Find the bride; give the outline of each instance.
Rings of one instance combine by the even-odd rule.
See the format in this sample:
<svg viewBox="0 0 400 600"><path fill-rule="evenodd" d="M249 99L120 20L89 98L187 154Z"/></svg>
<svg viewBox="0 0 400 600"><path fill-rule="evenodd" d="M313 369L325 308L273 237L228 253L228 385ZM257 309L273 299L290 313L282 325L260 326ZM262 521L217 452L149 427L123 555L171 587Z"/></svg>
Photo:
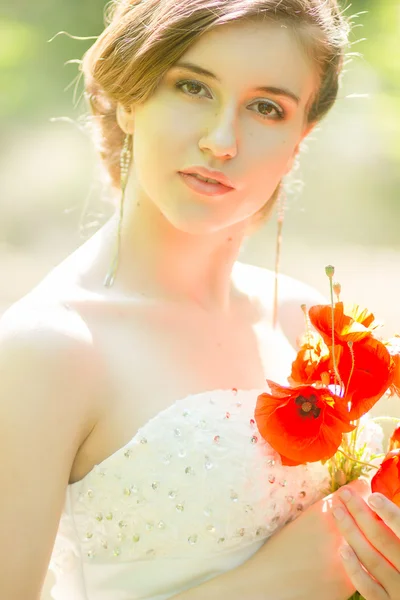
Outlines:
<svg viewBox="0 0 400 600"><path fill-rule="evenodd" d="M336 99L350 26L334 0L146 0L114 2L107 27L83 58L82 67L97 147L118 198L111 220L2 315L0 331L1 448L3 456L0 528L2 541L0 587L2 599L37 600L49 565L55 575L54 600L150 600L212 598L344 600L354 592L360 573L344 566L337 551L343 539L330 511L336 493L323 499L326 471L320 463L284 468L272 448L261 438L252 418L258 394L267 389L266 378L285 384L296 353L296 338L304 330L300 305L326 302L314 289L287 276L279 276L279 299L276 303L274 272L237 261L242 243L278 208L284 193L284 178L292 169L303 140L330 110ZM348 486L365 513L368 484L359 481ZM386 596L370 595L367 600L395 598L388 583ZM369 510L364 535L373 526ZM395 576L383 573L382 587Z"/></svg>

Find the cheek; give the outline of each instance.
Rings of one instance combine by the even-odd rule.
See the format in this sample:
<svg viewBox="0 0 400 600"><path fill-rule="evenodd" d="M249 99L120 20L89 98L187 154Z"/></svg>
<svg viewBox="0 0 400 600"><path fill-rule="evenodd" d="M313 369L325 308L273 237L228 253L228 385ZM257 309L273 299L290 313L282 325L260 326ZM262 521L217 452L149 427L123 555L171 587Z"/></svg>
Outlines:
<svg viewBox="0 0 400 600"><path fill-rule="evenodd" d="M151 194L158 185L158 180L161 179L162 173L165 168L166 157L168 157L168 148L170 149L171 140L164 126L163 115L160 113L153 114L146 110L141 110L140 114L136 115L133 141L134 145L133 150L136 176L141 185L146 192Z"/></svg>
<svg viewBox="0 0 400 600"><path fill-rule="evenodd" d="M262 186L274 189L286 172L288 164L293 154L295 146L295 142L290 135L286 135L281 131L276 131L267 136L251 137L247 140L247 149L244 153L246 163L244 170L248 177L248 183L251 189L259 190Z"/></svg>
<svg viewBox="0 0 400 600"><path fill-rule="evenodd" d="M143 173L151 168L152 172L151 177L156 178L160 174L186 166L181 163L183 157L187 154L192 131L195 126L192 119L184 119L181 112L164 100L162 103L154 101L148 103L136 114L134 139L136 152L136 160L138 169Z"/></svg>

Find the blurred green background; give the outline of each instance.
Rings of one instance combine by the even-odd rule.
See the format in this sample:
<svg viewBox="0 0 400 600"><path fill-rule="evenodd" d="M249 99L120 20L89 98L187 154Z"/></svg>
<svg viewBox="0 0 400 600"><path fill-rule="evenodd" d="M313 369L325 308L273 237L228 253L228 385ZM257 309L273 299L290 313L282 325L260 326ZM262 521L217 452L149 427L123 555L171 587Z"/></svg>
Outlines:
<svg viewBox="0 0 400 600"><path fill-rule="evenodd" d="M99 35L103 28L104 1L84 0L30 2L19 0L3 8L0 23L2 38L0 56L2 93L0 103L0 248L2 279L0 294L0 310L30 289L41 277L92 234L110 215L111 206L106 202L106 191L100 179L99 166L89 135L80 118L86 109L82 96L83 78L78 79L78 64L68 61L79 60L92 41L75 40L61 34L49 42L60 30L79 37ZM282 270L300 278L327 292L323 266L334 263L348 299L376 304L381 317L399 328L396 294L400 271L400 168L400 0L354 0L346 9L347 16L362 12L355 20L349 52L359 53L346 65L338 100L333 110L307 140L296 177L303 181L304 186L299 196L291 198L285 221ZM273 219L244 245L242 260L273 268L275 223Z"/></svg>
<svg viewBox="0 0 400 600"><path fill-rule="evenodd" d="M92 41L74 40L63 34L48 42L61 30L75 36L96 36L102 31L104 2L100 0L38 1L18 0L1 8L0 82L3 92L0 99L0 312L24 295L54 267L88 238L112 214L99 174L99 165L88 133L80 119L86 109L82 99L83 81L78 79L78 65L70 60L80 59ZM360 53L347 64L336 106L307 141L301 157L301 166L296 175L304 184L301 194L291 199L284 226L282 270L309 283L328 295L324 266L332 263L343 288L342 299L368 305L386 324L386 334L400 333L400 200L400 0L354 0L347 4L347 16L364 11L355 21L350 52ZM273 219L244 244L241 260L270 268L274 267L275 223ZM390 413L399 413L391 401Z"/></svg>
<svg viewBox="0 0 400 600"><path fill-rule="evenodd" d="M0 311L27 292L53 267L89 237L110 215L111 208L106 199L107 193L100 179L99 166L88 131L84 129L81 117L86 109L82 96L83 86L75 59L79 60L92 41L75 40L61 34L48 43L60 30L81 37L98 35L102 31L105 2L92 0L43 0L38 3L18 0L3 7L0 23L2 42L0 49L1 87L4 91L0 100L0 265L2 276ZM337 103L331 112L307 140L296 177L302 179L304 185L300 195L291 198L285 221L282 271L308 282L327 293L324 264L335 264L346 299L368 303L392 328L400 329L397 297L400 275L400 168L400 0L354 0L346 9L347 16L365 12L355 19L349 52L359 53L347 65ZM271 268L274 264L275 223L273 219L245 243L241 260Z"/></svg>

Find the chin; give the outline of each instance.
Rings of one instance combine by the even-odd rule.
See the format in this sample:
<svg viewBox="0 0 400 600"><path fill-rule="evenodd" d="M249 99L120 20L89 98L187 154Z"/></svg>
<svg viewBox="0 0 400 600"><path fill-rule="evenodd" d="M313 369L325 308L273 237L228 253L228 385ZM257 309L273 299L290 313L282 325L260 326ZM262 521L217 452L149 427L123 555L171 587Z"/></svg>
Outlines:
<svg viewBox="0 0 400 600"><path fill-rule="evenodd" d="M223 230L230 228L232 225L229 223L224 223L215 219L208 219L199 217L195 218L185 218L177 214L173 216L164 215L170 224L176 229L184 233L191 235L211 235Z"/></svg>

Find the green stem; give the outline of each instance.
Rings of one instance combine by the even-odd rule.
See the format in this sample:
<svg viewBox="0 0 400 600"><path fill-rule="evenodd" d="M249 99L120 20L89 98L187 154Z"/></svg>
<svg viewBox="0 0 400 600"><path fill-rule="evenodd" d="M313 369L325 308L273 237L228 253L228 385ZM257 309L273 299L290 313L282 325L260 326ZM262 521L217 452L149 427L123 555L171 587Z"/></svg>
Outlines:
<svg viewBox="0 0 400 600"><path fill-rule="evenodd" d="M345 457L359 464L373 468L377 469L377 470L381 467L372 464L361 461L358 460L353 457L350 456L341 449L339 447L338 451L342 453Z"/></svg>
<svg viewBox="0 0 400 600"><path fill-rule="evenodd" d="M337 381L336 377L338 376L335 355L335 347L334 324L334 310L333 289L333 285L332 276L329 276L330 288L331 306L332 328L332 353L334 372L334 381L335 389L337 385ZM340 376L339 379L340 381ZM336 394L336 389L335 391Z"/></svg>
<svg viewBox="0 0 400 600"><path fill-rule="evenodd" d="M350 374L348 379L345 394L345 398L347 395L347 394L349 387L350 382L354 372L355 363L353 346L352 342L348 342L348 346L351 354L352 361L352 365Z"/></svg>
<svg viewBox="0 0 400 600"><path fill-rule="evenodd" d="M333 361L334 377L335 392L336 394L337 380L339 380L341 391L343 394L345 390L343 382L338 371L335 354L335 333L334 328L335 324L334 319L334 310L333 287L333 283L334 267L328 266L326 269L326 273L329 279L330 285L331 314L332 338L332 357Z"/></svg>

